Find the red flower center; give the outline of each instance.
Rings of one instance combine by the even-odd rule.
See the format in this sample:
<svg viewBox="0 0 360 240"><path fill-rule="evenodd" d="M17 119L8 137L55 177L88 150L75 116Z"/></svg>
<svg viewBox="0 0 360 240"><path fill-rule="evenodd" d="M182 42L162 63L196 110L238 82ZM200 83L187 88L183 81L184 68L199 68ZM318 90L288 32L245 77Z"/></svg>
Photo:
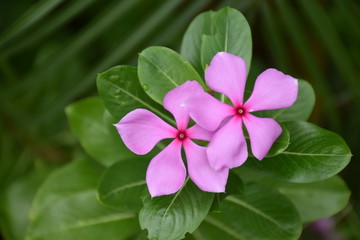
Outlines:
<svg viewBox="0 0 360 240"><path fill-rule="evenodd" d="M177 139L181 141L185 140L187 137L186 132L185 131L181 131L179 130L177 135Z"/></svg>
<svg viewBox="0 0 360 240"><path fill-rule="evenodd" d="M239 116L244 116L246 113L246 109L242 107L236 107L235 110L235 114Z"/></svg>

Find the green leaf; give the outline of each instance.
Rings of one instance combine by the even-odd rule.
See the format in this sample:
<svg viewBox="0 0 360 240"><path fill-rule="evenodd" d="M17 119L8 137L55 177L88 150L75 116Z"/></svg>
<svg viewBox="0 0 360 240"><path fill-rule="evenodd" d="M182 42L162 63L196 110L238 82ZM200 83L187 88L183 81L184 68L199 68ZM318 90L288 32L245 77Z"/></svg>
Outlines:
<svg viewBox="0 0 360 240"><path fill-rule="evenodd" d="M244 185L241 178L240 178L238 174L235 173L231 170L229 173L228 179L227 181L225 193L216 193L211 207L210 212L220 212L220 205L221 201L225 199L227 196L232 195L241 194L244 190Z"/></svg>
<svg viewBox="0 0 360 240"><path fill-rule="evenodd" d="M199 75L193 67L187 62L185 62L179 54L172 50L164 47L149 47L142 51L139 56L138 63L138 76L141 84L150 98L159 103L162 104L163 99L167 92L189 80L195 80L204 85Z"/></svg>
<svg viewBox="0 0 360 240"><path fill-rule="evenodd" d="M339 176L335 176L331 178L320 181L309 183L295 183L287 182L267 177L248 168L240 168L234 169L237 174L241 176L246 183L251 182L259 182L275 188L281 193L285 195L296 207L300 215L302 222L310 222L331 216L343 209L349 200L350 192L344 181Z"/></svg>
<svg viewBox="0 0 360 240"><path fill-rule="evenodd" d="M244 17L238 10L227 7L220 10L212 15L212 21L207 23L212 26L211 35L202 35L201 56L201 61L203 69L210 64L211 60L215 55L217 53L222 51L226 52L242 57L245 61L247 66L247 70L250 70L252 51L252 46L251 31L249 25Z"/></svg>
<svg viewBox="0 0 360 240"><path fill-rule="evenodd" d="M203 35L211 35L213 30L212 19L214 12L212 11L208 11L197 16L191 23L187 29L185 33L183 38L180 52L184 59L190 62L194 67L198 73L203 74L204 68L201 62L201 48Z"/></svg>
<svg viewBox="0 0 360 240"><path fill-rule="evenodd" d="M137 235L136 235L129 239L127 240L148 240L147 235L147 231L145 230L140 231Z"/></svg>
<svg viewBox="0 0 360 240"><path fill-rule="evenodd" d="M31 205L36 192L39 187L49 174L52 169L44 168L38 168L40 169L35 169L25 176L16 180L3 190L0 197L0 216L1 214L0 222L2 227L1 231L4 239L9 239L20 240L24 239L26 231L29 221L28 217Z"/></svg>
<svg viewBox="0 0 360 240"><path fill-rule="evenodd" d="M243 193L245 187L243 182L239 175L234 172L235 171L230 170L228 179L225 192L224 194L219 194L221 195L225 197L225 196L232 195L238 195Z"/></svg>
<svg viewBox="0 0 360 240"><path fill-rule="evenodd" d="M298 96L296 101L291 107L282 109L276 110L257 112L255 115L263 117L269 117L281 122L290 121L297 121L302 120L306 121L310 116L314 107L315 103L315 94L313 89L311 85L306 81L302 80L298 80L299 86Z"/></svg>
<svg viewBox="0 0 360 240"><path fill-rule="evenodd" d="M118 121L107 112L101 99L94 97L81 100L68 106L65 110L70 123L73 134L77 137L85 151L92 157L104 165L108 166L117 161L132 158L137 158L138 156L129 151L123 143L113 124Z"/></svg>
<svg viewBox="0 0 360 240"><path fill-rule="evenodd" d="M120 210L139 210L142 206L141 196L143 195L146 190L146 184L145 177L148 161L136 160L130 160L118 162L109 167L104 173L100 179L98 189L98 198L100 202L105 206L114 208Z"/></svg>
<svg viewBox="0 0 360 240"><path fill-rule="evenodd" d="M102 98L107 109L116 119L120 120L125 115L136 108L146 108L165 119L169 118L160 111L164 108L151 100L143 90L148 90L142 88L139 82L137 74L137 68L130 66L115 66L105 72L98 75L97 80L97 86L99 93ZM173 121L171 118L167 121Z"/></svg>
<svg viewBox="0 0 360 240"><path fill-rule="evenodd" d="M247 160L244 166L251 168L266 174L272 176L288 181L302 183L322 180L333 176L342 170L349 162L351 157L351 153L345 141L339 135L319 127L313 124L299 121L300 122L289 122L285 124L290 133L290 144L288 148L280 154L270 158L266 158L261 161L250 158Z"/></svg>
<svg viewBox="0 0 360 240"><path fill-rule="evenodd" d="M269 157L275 156L286 150L289 145L290 138L290 134L287 128L282 124L281 125L282 129L282 133L281 134L276 140L272 146L270 150L266 156Z"/></svg>
<svg viewBox="0 0 360 240"><path fill-rule="evenodd" d="M201 226L192 234L192 238L187 239L203 239L216 240L220 239L235 240L261 239L262 240L289 240L298 239L301 232L301 222L298 214L295 208L287 198L270 187L257 184L251 184L246 186L245 191L242 195L233 195L226 198L221 205L221 213L212 213L206 218Z"/></svg>
<svg viewBox="0 0 360 240"><path fill-rule="evenodd" d="M139 212L139 217L141 228L148 230L148 239L167 240L175 240L184 238L185 234L193 231L198 227L209 211L214 198L214 194L202 191L195 186L191 181L187 180L184 186L176 194L152 198L147 194L143 197L144 208Z"/></svg>
<svg viewBox="0 0 360 240"><path fill-rule="evenodd" d="M282 181L266 180L267 183L277 188L279 191L290 199L297 209L303 222L310 222L334 215L345 207L349 200L350 192L344 181L338 176L331 177L333 178L311 183L291 183Z"/></svg>
<svg viewBox="0 0 360 240"><path fill-rule="evenodd" d="M53 173L40 188L35 198L30 214L31 224L28 230L26 240L33 240L82 239L94 240L101 239L113 240L125 239L139 230L134 214L127 212L120 212L105 208L98 203L96 199L96 187L98 179L103 169L89 160L79 160L71 163Z"/></svg>

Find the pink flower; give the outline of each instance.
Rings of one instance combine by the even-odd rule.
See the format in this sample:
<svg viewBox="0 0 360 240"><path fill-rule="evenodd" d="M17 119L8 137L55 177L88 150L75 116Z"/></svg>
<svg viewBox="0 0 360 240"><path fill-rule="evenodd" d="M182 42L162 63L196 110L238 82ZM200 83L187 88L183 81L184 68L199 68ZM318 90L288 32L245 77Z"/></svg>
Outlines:
<svg viewBox="0 0 360 240"><path fill-rule="evenodd" d="M298 86L297 80L274 69L267 69L257 77L253 92L247 101L243 105L243 98L246 81L246 64L243 59L234 55L225 52L221 52L215 55L205 73L206 84L213 90L221 93L227 96L232 102L232 106L221 102L205 92L201 92L190 98L186 104L191 118L200 126L211 131L216 131L207 149L207 155L211 166L216 170L224 168L233 168L242 165L248 157L247 145L244 137L242 123L244 123L250 138L250 142L253 155L258 159L261 160L265 157L275 140L280 136L282 129L278 123L273 119L269 118L259 118L250 113L261 110L271 110L285 108L291 106L297 98Z"/></svg>
<svg viewBox="0 0 360 240"><path fill-rule="evenodd" d="M196 81L188 81L180 86L168 92L163 101L164 108L171 112L176 121L177 129L169 125L150 111L143 109L137 109L129 113L125 116L115 125L123 141L128 148L135 153L140 155L147 154L160 141L164 139L175 139L152 159L148 167L146 175L146 180L151 197L170 194L177 192L183 186L186 176L186 170L181 155L181 149L184 147L187 163L188 172L191 179L201 190L211 192L224 192L229 170L225 168L217 171L213 169L210 165L206 155L206 148L196 144L190 139L195 139L209 141L212 136L212 132L204 129L197 125L187 128L190 117L183 105L187 98L195 93L203 90L201 86Z"/></svg>

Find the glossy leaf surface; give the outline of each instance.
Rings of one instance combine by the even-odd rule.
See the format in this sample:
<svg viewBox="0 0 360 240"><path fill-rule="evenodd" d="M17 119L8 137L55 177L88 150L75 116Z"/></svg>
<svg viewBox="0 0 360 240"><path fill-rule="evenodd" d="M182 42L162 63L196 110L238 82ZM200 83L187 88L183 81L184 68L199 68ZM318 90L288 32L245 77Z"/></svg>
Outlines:
<svg viewBox="0 0 360 240"><path fill-rule="evenodd" d="M251 184L246 186L244 193L241 195L235 195L227 197L221 204L221 213L212 213L206 218L200 227L188 239L198 240L203 239L215 240L219 239L238 240L245 240L249 239L260 240L289 240L298 239L301 232L301 225L300 218L295 208L287 198L270 187L257 184Z"/></svg>
<svg viewBox="0 0 360 240"><path fill-rule="evenodd" d="M117 120L107 112L102 100L94 97L81 100L68 106L66 109L66 113L68 117L72 131L77 138L84 149L89 155L104 165L108 166L117 161L123 160L131 157L135 158L138 156L129 151L123 143L116 129L113 125Z"/></svg>
<svg viewBox="0 0 360 240"><path fill-rule="evenodd" d="M266 158L261 161L251 158L246 161L245 166L249 167L265 174L279 178L287 181L303 183L322 180L333 176L339 172L349 163L351 156L350 150L345 142L339 135L319 127L313 124L299 121L300 122L289 122L285 124L290 133L290 145L285 151L271 158Z"/></svg>
<svg viewBox="0 0 360 240"><path fill-rule="evenodd" d="M167 240L176 240L184 238L186 233L194 231L201 223L208 213L213 202L214 194L212 193L204 192L199 189L189 180L187 180L183 188L176 193L171 195L151 198L149 194L146 194L143 199L144 206L140 212L139 217L141 228L148 230L148 239Z"/></svg>
<svg viewBox="0 0 360 240"><path fill-rule="evenodd" d="M163 47L149 47L142 51L139 56L138 63L138 74L141 85L150 98L159 103L162 104L163 99L167 92L189 80L195 80L202 84L203 84L202 79L193 67L189 63L184 61L180 55L171 49Z"/></svg>
<svg viewBox="0 0 360 240"><path fill-rule="evenodd" d="M32 207L30 213L31 224L28 230L26 240L33 240L82 239L106 239L113 240L125 239L139 230L137 222L134 214L127 212L119 212L104 207L99 204L96 199L96 188L97 182L103 169L87 159L73 162L53 173L40 188L36 196Z"/></svg>
<svg viewBox="0 0 360 240"><path fill-rule="evenodd" d="M252 48L251 31L249 26L244 16L238 11L234 9L230 8L223 8L217 12L213 15L211 24L213 26L211 35L204 35L202 38L201 55L202 67L209 65L211 60L215 55L218 52L224 51L241 57L245 60L247 67L248 72L251 64Z"/></svg>
<svg viewBox="0 0 360 240"><path fill-rule="evenodd" d="M328 217L335 214L345 207L349 200L350 192L345 183L338 175L331 178L317 182L307 183L292 183L280 181L269 182L283 194L288 197L297 209L303 222L309 222Z"/></svg>
<svg viewBox="0 0 360 240"><path fill-rule="evenodd" d="M258 173L248 168L239 168L233 170L246 182L258 182L276 189L290 200L294 205L299 213L303 223L310 222L325 218L335 214L345 207L349 200L350 192L345 182L338 176L331 177L331 178L315 182L307 183L292 183L268 177Z"/></svg>
<svg viewBox="0 0 360 240"><path fill-rule="evenodd" d="M129 160L118 162L114 164L107 169L102 176L99 181L98 192L98 198L101 203L106 206L121 210L139 210L142 206L141 196L147 191L145 177L148 161L132 159Z"/></svg>
<svg viewBox="0 0 360 240"><path fill-rule="evenodd" d="M181 48L181 54L195 67L198 72L202 74L216 53L223 51L242 57L246 62L248 71L250 69L252 52L252 47L251 30L244 16L237 10L227 7L216 12L210 11L203 13L193 20L193 21L188 28L184 36Z"/></svg>
<svg viewBox="0 0 360 240"><path fill-rule="evenodd" d="M137 73L137 68L132 66L115 66L105 72L98 75L97 82L97 86L99 93L102 98L107 109L118 121L129 112L137 108L145 108L164 118L162 111L164 112L163 107L151 100L145 92L146 88L140 85Z"/></svg>
<svg viewBox="0 0 360 240"><path fill-rule="evenodd" d="M184 59L188 61L193 65L197 72L203 75L204 70L204 66L202 65L201 58L201 52L202 40L204 35L211 35L213 30L212 24L208 24L212 22L212 18L215 13L212 11L209 11L202 13L195 18L191 23L186 31L182 41L181 50L180 52Z"/></svg>

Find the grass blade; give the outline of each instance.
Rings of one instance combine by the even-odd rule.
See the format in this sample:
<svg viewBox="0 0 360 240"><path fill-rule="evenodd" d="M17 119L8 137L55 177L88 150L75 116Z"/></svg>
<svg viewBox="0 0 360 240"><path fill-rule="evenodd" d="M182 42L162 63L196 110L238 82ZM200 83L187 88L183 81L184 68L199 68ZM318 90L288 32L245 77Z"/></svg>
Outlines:
<svg viewBox="0 0 360 240"><path fill-rule="evenodd" d="M290 6L288 2L284 1L277 0L276 5L285 28L288 32L290 37L295 45L297 50L297 54L302 58L304 65L308 71L313 81L315 81L315 87L318 92L322 94L325 99L324 103L329 122L332 129L340 133L341 125L338 111L336 107L336 103L332 96L332 93L330 88L323 73L319 70L320 68L316 62L314 57L312 54L310 46L305 37L304 29L300 22L294 9Z"/></svg>
<svg viewBox="0 0 360 240"><path fill-rule="evenodd" d="M27 30L39 21L49 13L60 4L63 0L44 0L40 1L23 14L13 25L9 27L9 28L0 39L0 46L4 45L7 42L11 40L17 36L21 34Z"/></svg>

